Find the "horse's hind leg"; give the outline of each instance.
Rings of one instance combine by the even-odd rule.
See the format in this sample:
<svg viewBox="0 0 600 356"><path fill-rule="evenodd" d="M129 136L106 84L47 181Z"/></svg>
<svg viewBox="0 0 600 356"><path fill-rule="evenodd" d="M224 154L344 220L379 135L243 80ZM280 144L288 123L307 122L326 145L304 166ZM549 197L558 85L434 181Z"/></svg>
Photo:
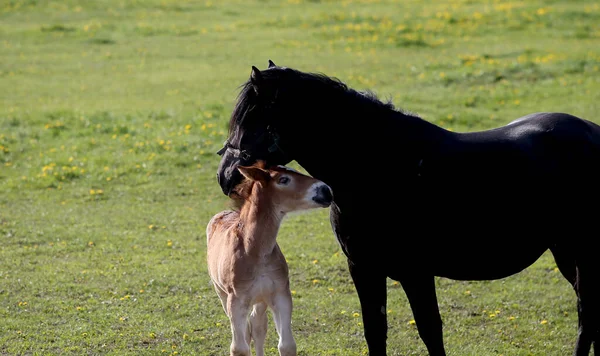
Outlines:
<svg viewBox="0 0 600 356"><path fill-rule="evenodd" d="M561 246L554 246L550 248L557 266L560 272L561 272L565 279L567 279L572 286L575 287L576 277L577 275L575 258L574 254Z"/></svg>
<svg viewBox="0 0 600 356"><path fill-rule="evenodd" d="M596 257L591 255L588 251L580 255L577 261L577 274L575 286L578 298L578 306L579 328L575 351L575 356L588 356L593 342L595 355L598 348L599 339L600 315L600 292L598 289L598 283L600 279L600 265Z"/></svg>
<svg viewBox="0 0 600 356"><path fill-rule="evenodd" d="M558 268L562 274L569 282L573 287L577 295L577 307L579 318L578 322L579 326L578 339L576 345L575 355L589 355L589 346L584 346L590 343L588 342L587 331L582 334L582 330L587 330L587 326L582 329L581 304L581 300L579 296L579 292L577 286L577 281L578 271L575 256L572 252L560 247L555 246L550 249L553 255ZM598 351L596 345L600 345L600 342L593 342L595 354L600 356L600 348ZM591 338L594 340L598 340L597 336Z"/></svg>
<svg viewBox="0 0 600 356"><path fill-rule="evenodd" d="M266 312L267 308L267 304L262 302L261 303L255 304L249 318L248 323L248 329L247 338L254 340L254 345L256 356L264 356L264 346L266 337L268 320ZM248 340L248 344L250 344L250 340Z"/></svg>

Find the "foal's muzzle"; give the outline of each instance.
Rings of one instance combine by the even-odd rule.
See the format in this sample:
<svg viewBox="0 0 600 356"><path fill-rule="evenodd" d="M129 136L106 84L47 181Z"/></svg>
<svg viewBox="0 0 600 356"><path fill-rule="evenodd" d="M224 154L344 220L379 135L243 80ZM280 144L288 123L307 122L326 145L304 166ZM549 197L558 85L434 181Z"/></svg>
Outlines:
<svg viewBox="0 0 600 356"><path fill-rule="evenodd" d="M333 199L333 194L331 188L325 184L321 185L317 188L317 193L312 199L319 204L325 207L327 207L332 203Z"/></svg>

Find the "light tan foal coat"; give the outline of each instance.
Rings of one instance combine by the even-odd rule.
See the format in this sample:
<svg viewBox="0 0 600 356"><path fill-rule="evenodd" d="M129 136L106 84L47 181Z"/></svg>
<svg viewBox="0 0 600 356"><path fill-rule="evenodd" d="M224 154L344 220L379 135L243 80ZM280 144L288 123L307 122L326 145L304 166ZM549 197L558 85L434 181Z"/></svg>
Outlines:
<svg viewBox="0 0 600 356"><path fill-rule="evenodd" d="M264 356L264 345L267 329L267 308L271 308L279 337L278 349L281 356L296 356L296 344L291 329L292 301L289 284L287 263L276 241L278 230L286 212L329 206L332 196L330 188L322 182L284 167L275 167L268 170L263 169L265 163L259 163L259 167L237 167L246 179L238 192L245 200L239 212L230 210L218 213L209 222L207 228L207 262L210 276L225 311L231 322L232 338L230 355L250 355L250 340L254 340L256 356Z"/></svg>

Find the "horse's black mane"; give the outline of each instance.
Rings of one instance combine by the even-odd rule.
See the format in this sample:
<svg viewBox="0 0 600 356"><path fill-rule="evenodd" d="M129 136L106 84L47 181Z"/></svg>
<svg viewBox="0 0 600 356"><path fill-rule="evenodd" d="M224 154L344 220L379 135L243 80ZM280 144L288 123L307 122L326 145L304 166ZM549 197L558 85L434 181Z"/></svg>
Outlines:
<svg viewBox="0 0 600 356"><path fill-rule="evenodd" d="M389 98L386 102L381 101L374 92L368 90L360 91L350 88L343 82L337 78L328 76L322 73L307 73L289 68L278 67L262 71L261 73L265 82L276 83L274 87L287 85L302 86L305 88L304 92L316 97L324 95L333 98L332 94L338 94L363 105L378 107L385 110L391 110L412 116L416 115L397 108L396 108ZM235 128L242 125L249 111L259 104L253 85L249 79L246 83L242 84L229 124L229 134L235 133Z"/></svg>

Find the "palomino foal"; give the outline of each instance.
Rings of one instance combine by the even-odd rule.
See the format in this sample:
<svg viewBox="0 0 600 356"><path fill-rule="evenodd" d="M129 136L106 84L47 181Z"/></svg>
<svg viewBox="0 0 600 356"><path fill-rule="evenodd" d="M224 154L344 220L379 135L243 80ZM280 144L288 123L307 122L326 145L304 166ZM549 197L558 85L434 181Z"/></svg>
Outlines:
<svg viewBox="0 0 600 356"><path fill-rule="evenodd" d="M288 212L328 206L332 203L332 190L323 182L290 169L280 166L266 169L262 161L253 166L237 168L245 179L237 186L232 197L240 209L236 211L229 210L218 213L209 222L207 228L207 257L209 274L231 324L232 338L230 349L230 355L250 356L250 341L254 339L254 345L257 356L264 356L264 344L267 328L267 308L271 309L279 338L278 347L280 356L296 356L296 345L291 329L292 301L289 284L287 263L276 241L277 233L283 218Z"/></svg>

